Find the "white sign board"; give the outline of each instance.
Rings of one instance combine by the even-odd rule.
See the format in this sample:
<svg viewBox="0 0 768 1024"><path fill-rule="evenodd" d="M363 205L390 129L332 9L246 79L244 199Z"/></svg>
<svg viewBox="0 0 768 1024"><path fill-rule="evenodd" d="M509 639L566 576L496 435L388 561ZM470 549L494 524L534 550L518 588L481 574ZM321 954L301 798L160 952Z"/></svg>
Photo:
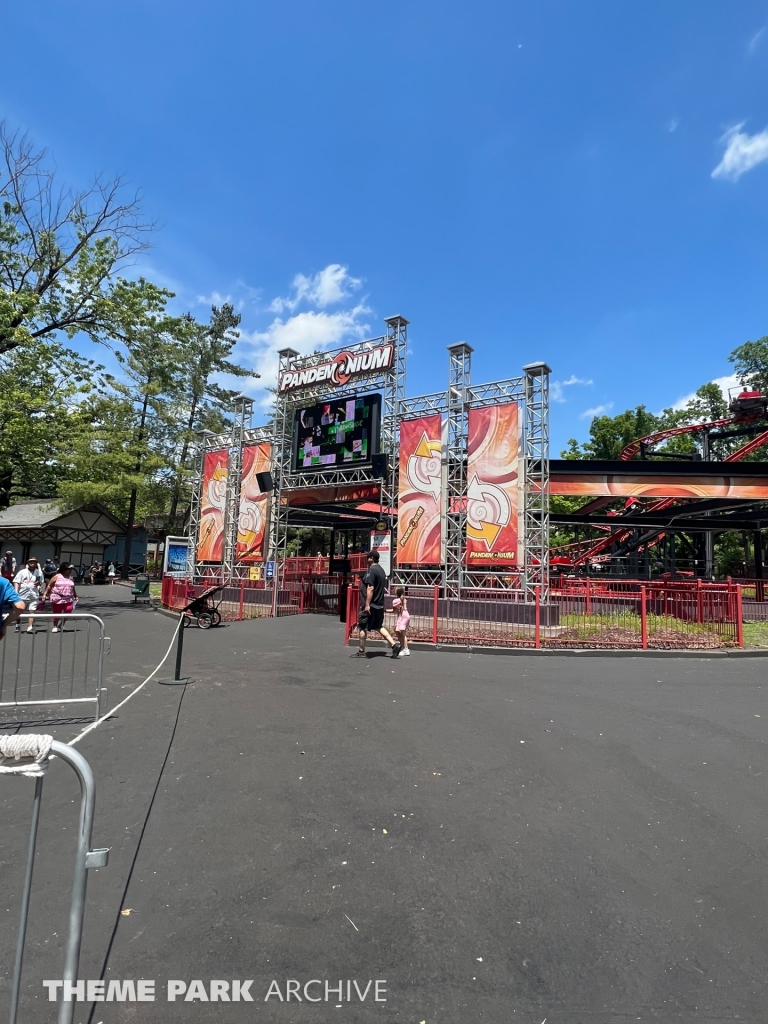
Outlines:
<svg viewBox="0 0 768 1024"><path fill-rule="evenodd" d="M377 551L379 554L379 564L384 570L387 577L391 577L392 531L372 531L370 537L370 552Z"/></svg>

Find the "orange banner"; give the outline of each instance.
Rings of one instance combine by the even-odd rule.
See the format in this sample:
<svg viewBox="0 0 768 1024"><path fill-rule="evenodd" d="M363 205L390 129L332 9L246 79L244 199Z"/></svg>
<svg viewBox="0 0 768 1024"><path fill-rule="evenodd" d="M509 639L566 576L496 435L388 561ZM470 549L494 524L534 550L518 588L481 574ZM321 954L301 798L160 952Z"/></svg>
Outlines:
<svg viewBox="0 0 768 1024"><path fill-rule="evenodd" d="M468 416L467 515L467 561L469 565L508 565L517 563L518 533L518 407L517 402L483 408L470 408Z"/></svg>
<svg viewBox="0 0 768 1024"><path fill-rule="evenodd" d="M441 438L442 417L440 413L403 422L400 428L397 565L440 565L441 561L442 445Z"/></svg>
<svg viewBox="0 0 768 1024"><path fill-rule="evenodd" d="M630 472L619 475L553 472L550 481L550 491L551 495L586 496L706 498L730 498L764 500L768 498L768 478L743 477L738 475L717 477L710 476L702 477L688 476L675 478L665 475L655 476L644 474L633 477Z"/></svg>
<svg viewBox="0 0 768 1024"><path fill-rule="evenodd" d="M268 519L269 501L269 494L261 491L256 478L257 474L270 471L271 467L271 445L267 442L244 446L242 456L241 490L240 494L236 559L242 562L263 562Z"/></svg>
<svg viewBox="0 0 768 1024"><path fill-rule="evenodd" d="M196 560L206 562L221 562L223 557L224 525L228 460L228 450L208 451L204 456L201 494L201 509L199 535Z"/></svg>

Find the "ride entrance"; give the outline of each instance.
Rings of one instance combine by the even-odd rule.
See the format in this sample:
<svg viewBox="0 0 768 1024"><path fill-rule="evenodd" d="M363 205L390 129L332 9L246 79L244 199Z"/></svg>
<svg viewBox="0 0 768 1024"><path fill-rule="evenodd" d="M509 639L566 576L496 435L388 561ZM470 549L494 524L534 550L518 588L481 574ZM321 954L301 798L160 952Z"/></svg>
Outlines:
<svg viewBox="0 0 768 1024"><path fill-rule="evenodd" d="M527 365L519 376L476 386L471 379L472 347L463 342L448 347L448 383L444 392L406 397L408 320L399 315L386 319L386 334L339 350L302 356L292 348L280 351L274 416L268 425L251 427L251 403L243 398L232 437L203 436L200 451L200 471L192 511L189 574L232 581L274 574L280 581L290 569L289 530L302 527L320 527L365 538L363 546L378 545L393 583L439 587L452 596L491 586L518 590L532 601L534 592L546 604L549 581L549 368L544 362ZM351 560L341 556L338 571L343 574ZM333 544L345 556L349 544Z"/></svg>
<svg viewBox="0 0 768 1024"><path fill-rule="evenodd" d="M365 570L365 552L375 547L391 584L407 587L413 637L435 644L600 647L722 647L743 644L743 596L737 583L707 581L707 540L729 516L732 529L760 519L768 507L768 469L762 464L741 462L736 451L721 463L692 458L667 459L655 448L665 437L642 438L615 463L549 460L549 367L542 361L523 366L520 375L482 384L471 381L472 347L464 342L448 346L446 389L413 397L405 394L409 321L397 315L385 320L385 334L338 350L301 355L291 348L280 351L273 415L265 425L252 426L252 400L240 398L231 434L201 434L186 571L165 576L163 604L181 610L208 587L221 587L220 613L225 619L324 611L347 617L347 638L356 618L355 573ZM748 432L750 453L768 438L765 402L742 394L728 421L694 425L687 431L716 440L716 431ZM649 554L669 551L669 536L700 531L703 556L695 576L652 572ZM290 542L298 528L331 530L330 557L301 559ZM550 514L550 494L587 498L575 512ZM550 522L577 535L551 553Z"/></svg>

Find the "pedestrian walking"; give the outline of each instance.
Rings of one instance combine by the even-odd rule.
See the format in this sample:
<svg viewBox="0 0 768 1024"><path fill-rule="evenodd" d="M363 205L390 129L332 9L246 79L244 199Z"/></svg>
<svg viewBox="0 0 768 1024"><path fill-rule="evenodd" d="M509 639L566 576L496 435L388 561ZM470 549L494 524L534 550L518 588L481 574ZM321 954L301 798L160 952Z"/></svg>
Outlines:
<svg viewBox="0 0 768 1024"><path fill-rule="evenodd" d="M70 614L73 610L77 595L74 581L70 578L74 567L68 563L62 563L58 573L49 580L43 599L51 598L51 608L54 615ZM54 618L52 632L59 632L61 619Z"/></svg>
<svg viewBox="0 0 768 1024"><path fill-rule="evenodd" d="M44 578L36 558L31 557L27 560L26 567L19 571L14 578L13 585L20 599L25 603L27 611L33 612L37 610L44 584ZM26 633L34 633L34 616L29 616ZM15 625L15 631L20 632L20 626L18 621Z"/></svg>
<svg viewBox="0 0 768 1024"><path fill-rule="evenodd" d="M114 584L116 576L116 569L114 563L110 562L108 566L107 574L109 581L110 585Z"/></svg>
<svg viewBox="0 0 768 1024"><path fill-rule="evenodd" d="M44 579L46 583L58 570L58 566L55 559L49 557L45 562L42 569Z"/></svg>
<svg viewBox="0 0 768 1024"><path fill-rule="evenodd" d="M363 659L366 655L365 649L367 633L371 631L378 631L392 649L392 657L398 657L402 646L395 641L383 625L384 617L384 597L387 579L386 574L379 564L379 551L368 552L367 559L368 570L361 580L360 599L360 610L358 622L359 638L359 649L356 656Z"/></svg>
<svg viewBox="0 0 768 1024"><path fill-rule="evenodd" d="M12 551L7 550L0 564L0 574L4 578L12 582L16 574L17 563Z"/></svg>
<svg viewBox="0 0 768 1024"><path fill-rule="evenodd" d="M407 598L403 586L396 588L396 596L393 600L393 610L396 615L396 621L395 630L398 641L402 649L397 657L401 658L410 655L410 651L408 646L407 633L410 617L407 606Z"/></svg>

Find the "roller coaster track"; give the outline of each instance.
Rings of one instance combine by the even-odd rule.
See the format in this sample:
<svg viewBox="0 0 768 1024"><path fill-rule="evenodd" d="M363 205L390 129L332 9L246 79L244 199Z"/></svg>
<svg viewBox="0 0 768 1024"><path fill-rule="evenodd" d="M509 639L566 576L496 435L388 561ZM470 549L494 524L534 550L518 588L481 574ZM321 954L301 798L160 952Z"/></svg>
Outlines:
<svg viewBox="0 0 768 1024"><path fill-rule="evenodd" d="M732 425L734 420L730 418L696 424L671 428L647 436L632 442L623 449L619 457L621 461L629 461L641 451L642 446L659 443L671 437L698 432L708 429ZM573 567L581 566L601 555L615 545L625 545L632 538L635 528L620 528L601 538L575 558L571 563ZM738 462L756 450L768 443L768 430L765 430L724 458L723 462ZM664 510L682 500L673 496L659 500L644 508L644 512L651 513ZM665 535L663 531L659 531L655 536L645 538L643 544L647 548L660 542Z"/></svg>

